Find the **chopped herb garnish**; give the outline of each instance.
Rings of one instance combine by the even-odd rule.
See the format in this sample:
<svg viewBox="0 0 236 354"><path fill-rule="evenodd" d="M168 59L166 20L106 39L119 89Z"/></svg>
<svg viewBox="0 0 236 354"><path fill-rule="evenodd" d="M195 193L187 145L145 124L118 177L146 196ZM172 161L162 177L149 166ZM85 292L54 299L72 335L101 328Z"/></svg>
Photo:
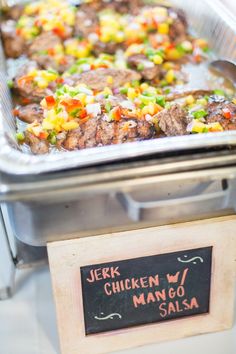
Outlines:
<svg viewBox="0 0 236 354"><path fill-rule="evenodd" d="M77 117L79 112L81 111L81 108L78 108L74 110L69 114L74 118Z"/></svg>
<svg viewBox="0 0 236 354"><path fill-rule="evenodd" d="M225 96L225 92L224 91L220 89L217 89L213 91L215 95L221 96Z"/></svg>
<svg viewBox="0 0 236 354"><path fill-rule="evenodd" d="M165 100L164 96L157 96L156 99L156 103L163 107L165 107Z"/></svg>
<svg viewBox="0 0 236 354"><path fill-rule="evenodd" d="M199 119L204 117L207 116L208 112L204 110L199 110L194 112L193 111L193 115L195 119Z"/></svg>
<svg viewBox="0 0 236 354"><path fill-rule="evenodd" d="M132 87L133 87L136 88L134 87L139 87L140 83L138 80L133 80L132 83Z"/></svg>
<svg viewBox="0 0 236 354"><path fill-rule="evenodd" d="M63 108L62 107L58 107L57 109L56 107L56 114L58 114L62 112L63 110Z"/></svg>
<svg viewBox="0 0 236 354"><path fill-rule="evenodd" d="M129 89L125 87L121 87L120 89L120 93L123 94L127 94L128 90Z"/></svg>
<svg viewBox="0 0 236 354"><path fill-rule="evenodd" d="M7 84L9 88L13 88L14 82L13 84L13 80L9 80L8 79Z"/></svg>
<svg viewBox="0 0 236 354"><path fill-rule="evenodd" d="M17 132L16 134L16 138L19 142L23 142L25 138L25 136L23 132Z"/></svg>
<svg viewBox="0 0 236 354"><path fill-rule="evenodd" d="M107 101L105 105L106 112L108 112L109 113L112 107L111 103L108 101Z"/></svg>
<svg viewBox="0 0 236 354"><path fill-rule="evenodd" d="M139 70L137 71L141 71L145 69L145 65L142 63L138 63L137 69Z"/></svg>

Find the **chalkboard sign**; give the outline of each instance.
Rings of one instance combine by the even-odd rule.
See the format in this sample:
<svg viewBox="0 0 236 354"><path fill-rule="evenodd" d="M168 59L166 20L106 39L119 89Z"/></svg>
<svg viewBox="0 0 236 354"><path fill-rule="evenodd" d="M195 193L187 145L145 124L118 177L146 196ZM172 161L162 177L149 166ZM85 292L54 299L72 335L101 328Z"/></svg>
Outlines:
<svg viewBox="0 0 236 354"><path fill-rule="evenodd" d="M205 247L177 252L106 263L84 266L80 268L81 272L83 303L84 310L85 330L86 335L125 328L195 315L209 312L209 306L211 277L212 247Z"/></svg>

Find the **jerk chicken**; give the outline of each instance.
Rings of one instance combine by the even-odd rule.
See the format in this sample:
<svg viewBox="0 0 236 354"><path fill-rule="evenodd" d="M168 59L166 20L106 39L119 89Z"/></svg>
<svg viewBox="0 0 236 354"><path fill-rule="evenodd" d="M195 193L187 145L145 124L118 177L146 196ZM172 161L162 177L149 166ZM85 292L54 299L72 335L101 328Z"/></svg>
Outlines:
<svg viewBox="0 0 236 354"><path fill-rule="evenodd" d="M6 57L14 59L25 57L27 61L15 74L10 84L16 104L13 112L16 118L26 123L24 129L20 129L17 134L18 141L29 146L33 154L42 154L49 153L53 147L59 150L74 150L170 136L214 132L236 129L236 100L219 90L188 90L183 87L189 81L183 65L187 62L197 65L206 59L209 51L208 44L204 39L192 37L188 32L188 27L185 15L181 10L166 6L155 5L153 1L103 0L72 2L68 0L37 0L23 6L14 6L6 11L0 28Z"/></svg>

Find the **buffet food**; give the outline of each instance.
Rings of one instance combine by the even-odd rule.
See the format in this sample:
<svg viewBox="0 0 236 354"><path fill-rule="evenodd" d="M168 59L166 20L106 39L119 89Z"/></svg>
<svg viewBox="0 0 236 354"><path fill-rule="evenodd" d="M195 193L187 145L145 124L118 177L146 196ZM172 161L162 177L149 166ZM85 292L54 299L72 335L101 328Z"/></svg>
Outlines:
<svg viewBox="0 0 236 354"><path fill-rule="evenodd" d="M1 33L6 57L16 60L24 58L24 63L9 81L15 104L13 112L18 124L17 138L19 143L28 145L33 154L45 154L57 150L61 151L74 150L149 139L160 139L167 136L174 136L212 132L219 132L236 129L236 101L233 90L203 88L188 89L189 77L186 67L190 65L197 67L209 59L210 49L206 40L190 34L185 14L181 10L168 6L161 6L154 3L147 4L140 0L126 1L82 1L78 5L68 0L40 0L24 5L17 5L8 9L1 24Z"/></svg>

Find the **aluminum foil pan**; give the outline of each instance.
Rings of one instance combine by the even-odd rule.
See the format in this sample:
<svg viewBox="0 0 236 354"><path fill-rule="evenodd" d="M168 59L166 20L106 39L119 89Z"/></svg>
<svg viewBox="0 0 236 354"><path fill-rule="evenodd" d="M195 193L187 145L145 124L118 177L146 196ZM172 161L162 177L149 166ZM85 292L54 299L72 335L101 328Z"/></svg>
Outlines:
<svg viewBox="0 0 236 354"><path fill-rule="evenodd" d="M102 147L88 149L79 151L54 153L48 155L36 156L22 151L15 141L15 126L14 119L11 113L12 107L10 93L7 85L6 70L2 48L0 48L0 159L0 171L17 175L36 174L89 166L93 166L116 161L119 161L152 155L168 152L192 150L203 148L209 148L219 146L236 146L236 131L199 135L166 138ZM209 0L196 1L174 0L172 3L185 11L191 27L199 36L207 38L215 53L216 57L236 61L236 22L233 16L218 0L213 1Z"/></svg>

